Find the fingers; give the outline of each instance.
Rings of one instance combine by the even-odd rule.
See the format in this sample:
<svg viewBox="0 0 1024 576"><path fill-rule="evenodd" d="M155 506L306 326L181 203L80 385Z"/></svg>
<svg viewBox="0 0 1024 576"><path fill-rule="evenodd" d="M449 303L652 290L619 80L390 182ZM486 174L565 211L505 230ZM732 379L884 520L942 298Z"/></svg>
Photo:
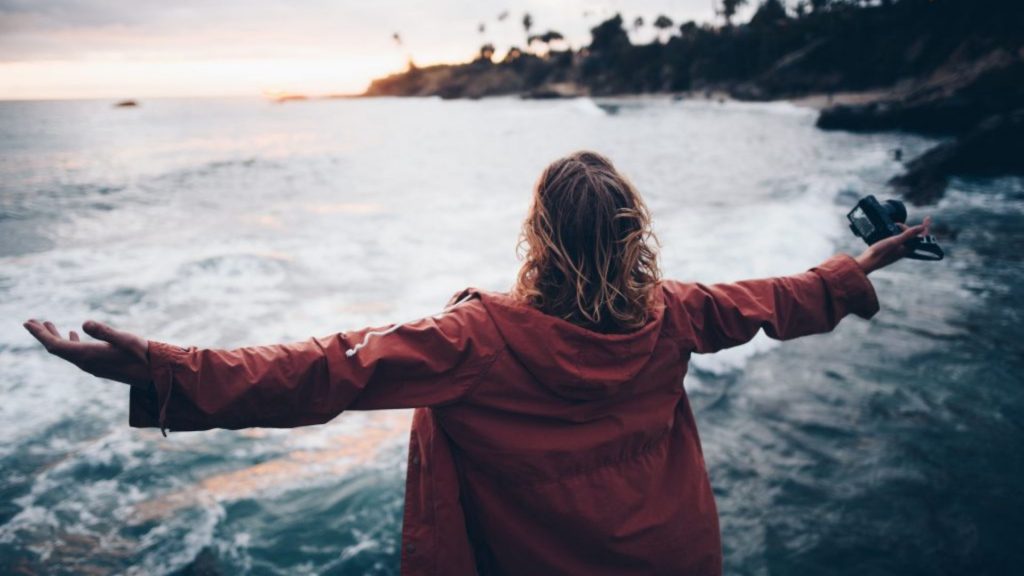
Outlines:
<svg viewBox="0 0 1024 576"><path fill-rule="evenodd" d="M133 354L141 360L145 361L145 357L146 351L142 340L133 334L115 329L108 325L98 322L90 320L85 322L82 327L87 334L95 338L109 343Z"/></svg>
<svg viewBox="0 0 1024 576"><path fill-rule="evenodd" d="M922 224L914 226L908 227L904 230L896 237L899 243L905 242L915 237L923 234L926 230L925 224Z"/></svg>
<svg viewBox="0 0 1024 576"><path fill-rule="evenodd" d="M112 344L118 345L122 342L119 338L120 335L118 331L108 325L90 320L83 323L82 328L84 332L94 338L108 342Z"/></svg>
<svg viewBox="0 0 1024 576"><path fill-rule="evenodd" d="M41 343L47 351L57 355L60 351L63 340L53 324L49 322L41 322L35 319L31 319L23 324L27 331Z"/></svg>
<svg viewBox="0 0 1024 576"><path fill-rule="evenodd" d="M81 342L78 332L70 331L66 340L52 322L30 319L23 324L27 331L41 343L47 351L70 361L77 363L96 351L96 345ZM144 362L148 361L146 356L148 343L135 335L117 330L107 325L93 321L88 321L83 326L83 330L89 335L114 346Z"/></svg>
<svg viewBox="0 0 1024 576"><path fill-rule="evenodd" d="M895 224L901 229L900 234L883 239L870 247L877 252L881 261L885 262L881 267L888 265L905 257L913 251L908 244L911 240L928 234L931 223L931 216L924 218L923 223L910 227L900 223Z"/></svg>
<svg viewBox="0 0 1024 576"><path fill-rule="evenodd" d="M928 234L932 221L931 216L926 216L921 224L909 227L904 224L897 223L901 230L901 232L898 236L900 242L904 242L916 236L924 236Z"/></svg>
<svg viewBox="0 0 1024 576"><path fill-rule="evenodd" d="M53 334L42 325L38 320L31 319L26 322L23 325L29 333L45 346L48 346L49 342L53 340Z"/></svg>
<svg viewBox="0 0 1024 576"><path fill-rule="evenodd" d="M49 321L45 321L43 324L46 329L54 336L59 339L63 338L62 337L56 327L53 323Z"/></svg>

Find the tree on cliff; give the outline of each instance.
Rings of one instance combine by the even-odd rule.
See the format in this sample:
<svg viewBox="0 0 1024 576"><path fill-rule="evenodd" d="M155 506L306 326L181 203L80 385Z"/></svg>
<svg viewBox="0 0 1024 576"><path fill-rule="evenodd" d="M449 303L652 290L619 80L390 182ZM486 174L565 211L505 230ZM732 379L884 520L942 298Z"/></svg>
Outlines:
<svg viewBox="0 0 1024 576"><path fill-rule="evenodd" d="M723 16L727 25L732 25L732 19L735 15L739 7L747 3L747 0L722 0L722 7L720 12Z"/></svg>
<svg viewBox="0 0 1024 576"><path fill-rule="evenodd" d="M654 27L658 29L659 40L664 41L663 36L665 32L673 27L674 23L672 19L664 15L659 15L653 23Z"/></svg>
<svg viewBox="0 0 1024 576"><path fill-rule="evenodd" d="M564 40L564 36L556 31L550 30L543 34L530 36L528 39L528 45L534 42L539 42L544 44L546 48L546 52L551 52L551 44L554 42L559 42Z"/></svg>
<svg viewBox="0 0 1024 576"><path fill-rule="evenodd" d="M509 47L509 49L504 58L502 62L506 64L510 64L515 62L520 59L523 55L522 50L516 46Z"/></svg>
<svg viewBox="0 0 1024 576"><path fill-rule="evenodd" d="M681 37L686 40L692 40L699 34L700 28L693 19L682 24L679 28Z"/></svg>
<svg viewBox="0 0 1024 576"><path fill-rule="evenodd" d="M630 46L630 42L627 34L623 28L623 21L621 15L616 14L614 17L601 23L597 26L591 29L592 41L589 47L591 52L618 52Z"/></svg>
<svg viewBox="0 0 1024 576"><path fill-rule="evenodd" d="M787 18L787 16L785 8L780 0L764 0L750 21L750 25L756 27L758 26L769 25Z"/></svg>
<svg viewBox="0 0 1024 576"><path fill-rule="evenodd" d="M479 60L491 62L493 57L495 53L495 46L491 43L487 43L482 45L479 51Z"/></svg>

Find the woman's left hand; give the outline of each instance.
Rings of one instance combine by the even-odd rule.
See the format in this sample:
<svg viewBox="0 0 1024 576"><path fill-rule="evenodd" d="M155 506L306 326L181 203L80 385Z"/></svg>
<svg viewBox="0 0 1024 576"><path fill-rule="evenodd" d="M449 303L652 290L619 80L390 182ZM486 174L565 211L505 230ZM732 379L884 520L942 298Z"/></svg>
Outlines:
<svg viewBox="0 0 1024 576"><path fill-rule="evenodd" d="M887 266L901 259L911 252L911 248L907 247L906 243L915 237L927 235L931 224L931 218L927 216L921 224L910 227L899 225L903 231L899 234L879 241L869 246L855 259L866 274Z"/></svg>

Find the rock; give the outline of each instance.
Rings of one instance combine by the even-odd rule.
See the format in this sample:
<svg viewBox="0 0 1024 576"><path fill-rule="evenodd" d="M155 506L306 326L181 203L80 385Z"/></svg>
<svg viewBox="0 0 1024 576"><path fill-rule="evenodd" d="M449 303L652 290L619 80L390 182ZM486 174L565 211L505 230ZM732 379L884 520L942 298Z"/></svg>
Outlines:
<svg viewBox="0 0 1024 576"><path fill-rule="evenodd" d="M1024 52L1012 53L1005 50L995 50L984 57L967 64L955 61L931 75L927 80L904 88L893 98L860 105L839 105L823 110L817 121L818 128L856 131L905 130L931 134L957 135L966 133L983 120L995 114L1002 114L1024 106Z"/></svg>
<svg viewBox="0 0 1024 576"><path fill-rule="evenodd" d="M731 87L728 92L731 97L739 100L759 102L760 101L768 101L772 99L770 94L759 84L752 82L743 82Z"/></svg>
<svg viewBox="0 0 1024 576"><path fill-rule="evenodd" d="M422 68L413 68L406 72L374 80L363 96L438 96L444 99L468 98L473 99L497 95L517 94L523 91L523 77L510 66L480 61L457 65L438 65Z"/></svg>
<svg viewBox="0 0 1024 576"><path fill-rule="evenodd" d="M906 172L890 180L890 184L914 204L934 202L942 196L952 175L990 175L1024 173L1024 50L1010 51L996 48L981 58L968 59L962 54L955 54L948 63L925 80L903 86L894 97L857 105L837 105L823 111L817 121L818 128L860 131L903 130L936 135L950 135L957 138L938 145L908 163Z"/></svg>
<svg viewBox="0 0 1024 576"><path fill-rule="evenodd" d="M890 102L875 102L867 104L851 105L836 105L822 111L816 123L817 127L825 130L874 131L894 129L896 123L892 116L891 109L894 104Z"/></svg>
<svg viewBox="0 0 1024 576"><path fill-rule="evenodd" d="M285 94L273 98L273 102L278 103L282 103L300 101L305 101L309 99L309 97L305 95L301 94Z"/></svg>
<svg viewBox="0 0 1024 576"><path fill-rule="evenodd" d="M204 548L200 552L188 565L174 573L174 576L221 576L223 573L220 568L215 553L209 548Z"/></svg>
<svg viewBox="0 0 1024 576"><path fill-rule="evenodd" d="M890 180L890 184L907 199L916 204L934 202L943 195L950 176L989 176L1005 174L1024 174L1024 106L1012 113L990 117L961 138L937 145L907 164L907 172Z"/></svg>
<svg viewBox="0 0 1024 576"><path fill-rule="evenodd" d="M526 92L521 97L525 99L559 99L580 97L586 95L586 90L581 86L574 82L555 82L544 84Z"/></svg>

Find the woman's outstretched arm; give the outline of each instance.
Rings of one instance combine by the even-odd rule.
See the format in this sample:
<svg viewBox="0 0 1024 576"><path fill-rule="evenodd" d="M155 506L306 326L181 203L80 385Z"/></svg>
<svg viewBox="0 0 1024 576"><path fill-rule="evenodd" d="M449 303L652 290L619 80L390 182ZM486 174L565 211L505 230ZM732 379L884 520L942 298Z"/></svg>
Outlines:
<svg viewBox="0 0 1024 576"><path fill-rule="evenodd" d="M856 258L846 255L837 255L805 273L788 276L710 285L669 282L667 288L684 320L683 324L689 328L684 336L691 350L700 353L713 352L747 342L763 329L769 337L784 340L832 330L842 318L852 313L868 319L878 311L878 301L867 274L901 259L909 251L904 244L915 236L926 234L930 220L920 225L905 229L903 233L872 245Z"/></svg>
<svg viewBox="0 0 1024 576"><path fill-rule="evenodd" d="M83 342L74 334L65 341L51 323L28 322L25 327L53 353L94 375L131 384L130 425L176 430L203 430L212 428L289 427L325 423L346 409L381 409L438 405L457 401L469 392L496 354L489 317L478 303L468 302L439 315L408 323L342 333L291 344L249 347L228 350L181 347L144 339L97 323L86 323L84 330L100 342Z"/></svg>

